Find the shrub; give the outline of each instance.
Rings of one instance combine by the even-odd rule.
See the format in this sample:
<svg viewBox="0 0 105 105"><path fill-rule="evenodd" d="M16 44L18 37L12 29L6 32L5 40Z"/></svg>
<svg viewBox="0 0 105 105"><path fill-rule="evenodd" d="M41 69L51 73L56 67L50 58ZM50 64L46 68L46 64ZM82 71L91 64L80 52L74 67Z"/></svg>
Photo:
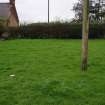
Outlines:
<svg viewBox="0 0 105 105"><path fill-rule="evenodd" d="M1 38L1 34L2 34L4 30L3 24L0 20L0 36Z"/></svg>
<svg viewBox="0 0 105 105"><path fill-rule="evenodd" d="M22 25L16 28L14 27L9 27L8 30L10 34L10 38L32 38L30 39L38 38L36 39L43 38L41 39L48 38L57 38L62 39L60 38L67 39L69 38L74 39L80 39L82 36L82 24L77 24L67 23L63 23L58 22L54 23L49 23L51 24L45 23L39 23L24 25ZM104 38L105 36L105 24L92 24L90 25L89 34L89 38Z"/></svg>

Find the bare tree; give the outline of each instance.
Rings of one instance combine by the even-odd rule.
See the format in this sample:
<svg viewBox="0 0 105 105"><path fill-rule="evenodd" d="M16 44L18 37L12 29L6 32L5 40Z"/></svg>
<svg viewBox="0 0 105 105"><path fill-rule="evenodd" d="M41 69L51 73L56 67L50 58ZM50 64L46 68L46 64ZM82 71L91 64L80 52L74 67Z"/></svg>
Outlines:
<svg viewBox="0 0 105 105"><path fill-rule="evenodd" d="M102 22L105 16L105 0L89 0L89 14L90 12L89 17L91 22ZM83 5L83 0L78 0L77 3L75 3L73 7L73 11L75 12L75 20L77 20L77 22L82 22L83 16L82 18L83 12L83 7L82 9Z"/></svg>

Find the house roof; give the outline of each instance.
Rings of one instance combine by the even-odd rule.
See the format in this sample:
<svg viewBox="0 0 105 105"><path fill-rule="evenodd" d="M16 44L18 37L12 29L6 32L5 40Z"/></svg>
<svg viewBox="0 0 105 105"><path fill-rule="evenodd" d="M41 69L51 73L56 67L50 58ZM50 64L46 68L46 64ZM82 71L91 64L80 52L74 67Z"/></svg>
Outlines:
<svg viewBox="0 0 105 105"><path fill-rule="evenodd" d="M0 17L7 18L8 19L11 13L12 12L16 18L17 22L19 22L19 20L16 9L15 5L12 6L12 8L10 3L0 3Z"/></svg>
<svg viewBox="0 0 105 105"><path fill-rule="evenodd" d="M8 3L0 3L0 17L8 18L10 14L10 4Z"/></svg>
<svg viewBox="0 0 105 105"><path fill-rule="evenodd" d="M19 22L19 20L17 12L15 5L14 5L11 7L12 11L12 12L16 18L17 22Z"/></svg>

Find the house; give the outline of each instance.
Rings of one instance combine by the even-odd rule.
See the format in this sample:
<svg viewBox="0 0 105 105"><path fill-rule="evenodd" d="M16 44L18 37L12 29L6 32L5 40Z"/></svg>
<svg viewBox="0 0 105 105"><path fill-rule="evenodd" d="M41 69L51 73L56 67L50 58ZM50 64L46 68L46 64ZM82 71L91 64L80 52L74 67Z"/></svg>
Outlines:
<svg viewBox="0 0 105 105"><path fill-rule="evenodd" d="M16 0L10 0L9 2L5 3L0 3L0 21L1 19L6 26L15 27L19 26L19 20L18 15L16 10L15 1Z"/></svg>

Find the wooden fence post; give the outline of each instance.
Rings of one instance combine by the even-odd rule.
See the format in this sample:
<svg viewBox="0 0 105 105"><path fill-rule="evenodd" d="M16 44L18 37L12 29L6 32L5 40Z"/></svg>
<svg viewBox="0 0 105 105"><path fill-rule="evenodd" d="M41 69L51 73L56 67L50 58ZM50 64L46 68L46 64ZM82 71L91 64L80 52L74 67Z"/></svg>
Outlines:
<svg viewBox="0 0 105 105"><path fill-rule="evenodd" d="M88 62L88 41L89 27L89 0L83 0L83 23L82 36L82 68L81 66L82 70L87 70L88 66L87 68Z"/></svg>

